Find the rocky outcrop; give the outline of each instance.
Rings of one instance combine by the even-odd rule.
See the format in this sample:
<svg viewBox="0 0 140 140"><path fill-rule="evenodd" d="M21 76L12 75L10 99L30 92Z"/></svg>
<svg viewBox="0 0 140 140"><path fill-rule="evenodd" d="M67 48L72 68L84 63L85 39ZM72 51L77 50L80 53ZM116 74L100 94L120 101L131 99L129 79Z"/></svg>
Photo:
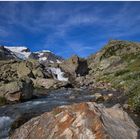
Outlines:
<svg viewBox="0 0 140 140"><path fill-rule="evenodd" d="M26 100L32 98L33 89L33 85L31 80L27 78L22 79L17 81L10 82L6 84L1 84L0 87L0 97L5 98L6 100L11 102L16 101Z"/></svg>
<svg viewBox="0 0 140 140"><path fill-rule="evenodd" d="M36 79L32 79L35 87L38 88L53 89L57 89L63 87L67 87L70 83L69 82L54 80L56 79L50 79L38 78Z"/></svg>
<svg viewBox="0 0 140 140"><path fill-rule="evenodd" d="M113 40L109 41L107 45L104 46L102 50L95 54L90 56L87 61L88 61L88 66L90 70L89 73L88 77L88 81L94 81L91 84L93 87L104 88L104 89L121 90L125 92L125 95L123 94L122 96L128 95L127 96L125 103L126 102L130 104L134 110L136 110L139 112L140 103L139 98L140 100L139 88L134 85L139 85L140 77L140 43L132 42L128 41ZM86 79L85 82L87 81ZM131 90L134 89L136 90Z"/></svg>
<svg viewBox="0 0 140 140"><path fill-rule="evenodd" d="M32 61L20 61L13 60L9 61L0 61L0 80L3 81L7 82L16 80L17 79L24 77L35 78L40 77L44 78L45 76L45 70L41 64L38 63L40 62Z"/></svg>
<svg viewBox="0 0 140 140"><path fill-rule="evenodd" d="M117 139L127 138L131 139L135 138L136 139L138 135L138 128L130 118L127 113L117 106L115 106L111 108L105 108L104 106L95 104L96 103L89 102L85 103L75 104L72 105L59 107L50 112L42 114L42 115L32 119L15 130L15 131L11 136L10 138L23 139L51 139L55 138L60 139L95 139L93 138L100 139L108 138Z"/></svg>
<svg viewBox="0 0 140 140"><path fill-rule="evenodd" d="M85 59L79 58L79 57L75 55L76 56L73 56L67 60L66 60L62 63L60 64L60 68L71 75L76 77L79 76L83 76L87 74L88 72L88 68L87 61Z"/></svg>
<svg viewBox="0 0 140 140"><path fill-rule="evenodd" d="M33 77L32 69L29 68L28 65L29 62L20 62L18 66L17 67L17 73L19 78L26 77L24 76Z"/></svg>
<svg viewBox="0 0 140 140"><path fill-rule="evenodd" d="M1 102L5 101L5 100L9 102L26 100L32 98L33 88L33 84L32 79L43 78L45 77L45 73L43 67L42 69L42 65L35 61L22 61L12 60L9 60L5 61L0 61L0 96L2 101Z"/></svg>

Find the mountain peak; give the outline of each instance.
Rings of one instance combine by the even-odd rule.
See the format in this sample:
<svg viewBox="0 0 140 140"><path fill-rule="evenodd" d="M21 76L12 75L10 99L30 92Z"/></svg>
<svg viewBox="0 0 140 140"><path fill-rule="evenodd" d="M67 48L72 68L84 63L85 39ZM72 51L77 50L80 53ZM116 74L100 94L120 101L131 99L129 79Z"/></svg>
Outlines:
<svg viewBox="0 0 140 140"><path fill-rule="evenodd" d="M42 63L61 63L63 61L63 57L62 59L61 57L56 55L50 51L48 50L43 50L36 52L31 52L30 49L25 46L3 46L3 48L1 48L1 54L4 58L7 57L11 59L11 58L24 59L22 60L31 59L35 59ZM5 54L7 55L4 55Z"/></svg>

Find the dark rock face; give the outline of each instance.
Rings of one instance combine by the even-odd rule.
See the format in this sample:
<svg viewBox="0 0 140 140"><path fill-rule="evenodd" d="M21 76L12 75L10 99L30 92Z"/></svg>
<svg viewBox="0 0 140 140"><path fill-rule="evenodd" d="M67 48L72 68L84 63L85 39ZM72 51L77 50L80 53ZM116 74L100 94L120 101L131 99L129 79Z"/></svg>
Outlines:
<svg viewBox="0 0 140 140"><path fill-rule="evenodd" d="M17 129L15 131L11 136L10 138L23 139L51 139L55 138L60 139L105 139L109 138L114 139L121 139L125 138L125 139L129 138L130 139L137 138L138 134L138 128L134 123L129 117L128 114L118 107L106 108L105 107L91 102L86 102L88 103L73 104L73 105L59 107L50 112L42 114L42 115L32 119Z"/></svg>
<svg viewBox="0 0 140 140"><path fill-rule="evenodd" d="M87 74L88 72L88 68L87 61L85 59L79 58L79 57L75 55L76 56L73 56L69 59L64 61L64 62L60 64L61 69L70 74L73 76L77 77L78 76L83 76Z"/></svg>
<svg viewBox="0 0 140 140"><path fill-rule="evenodd" d="M39 58L38 54L34 53L32 53L29 55L29 59L33 59L38 60Z"/></svg>
<svg viewBox="0 0 140 140"><path fill-rule="evenodd" d="M0 60L14 59L17 57L9 50L5 48L3 47L5 46L0 46Z"/></svg>

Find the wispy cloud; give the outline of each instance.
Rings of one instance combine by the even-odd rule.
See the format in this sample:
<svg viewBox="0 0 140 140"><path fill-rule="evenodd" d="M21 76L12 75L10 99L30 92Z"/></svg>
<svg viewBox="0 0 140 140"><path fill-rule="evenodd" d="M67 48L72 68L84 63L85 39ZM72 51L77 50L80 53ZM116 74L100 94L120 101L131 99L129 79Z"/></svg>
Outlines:
<svg viewBox="0 0 140 140"><path fill-rule="evenodd" d="M40 43L41 48L45 49L49 48L59 53L60 47L63 54L70 53L68 52L80 54L84 56L91 52L95 52L101 46L98 44L103 44L110 38L115 38L120 39L125 38L129 38L140 34L140 24L139 26L140 18L140 2L0 2L1 9L0 10L0 40L4 39L7 40L14 40L14 41L18 38L28 44L32 44L39 49L38 44ZM97 41L102 42L97 44Z"/></svg>

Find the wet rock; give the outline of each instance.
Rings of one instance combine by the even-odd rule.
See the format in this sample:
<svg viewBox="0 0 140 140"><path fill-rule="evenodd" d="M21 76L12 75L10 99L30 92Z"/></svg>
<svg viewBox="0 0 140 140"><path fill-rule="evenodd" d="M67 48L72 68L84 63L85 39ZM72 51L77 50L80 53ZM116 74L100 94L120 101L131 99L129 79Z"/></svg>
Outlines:
<svg viewBox="0 0 140 140"><path fill-rule="evenodd" d="M11 136L10 138L23 139L51 139L55 138L60 139L95 139L93 138L100 139L105 139L109 138L116 139L128 138L131 139L135 138L136 140L138 133L138 128L131 119L126 112L116 106L111 108L106 108L102 105L98 105L94 103L88 102L86 103L82 103L65 106L61 106L54 109L53 111L44 113L42 115L32 119L15 130L15 131Z"/></svg>
<svg viewBox="0 0 140 140"><path fill-rule="evenodd" d="M95 95L95 100L98 101L104 101L104 97L103 96L101 93L97 93L93 94Z"/></svg>

